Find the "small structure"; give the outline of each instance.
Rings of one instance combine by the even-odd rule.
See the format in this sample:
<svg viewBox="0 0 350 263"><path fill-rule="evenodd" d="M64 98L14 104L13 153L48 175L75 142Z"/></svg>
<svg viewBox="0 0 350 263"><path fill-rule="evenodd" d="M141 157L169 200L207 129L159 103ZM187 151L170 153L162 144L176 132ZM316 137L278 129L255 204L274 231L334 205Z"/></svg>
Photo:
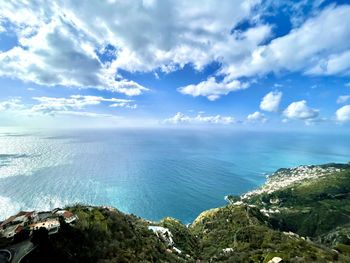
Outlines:
<svg viewBox="0 0 350 263"><path fill-rule="evenodd" d="M221 251L225 254L229 254L233 252L234 251L233 248L226 248Z"/></svg>
<svg viewBox="0 0 350 263"><path fill-rule="evenodd" d="M67 224L71 224L72 223L78 219L76 215L75 216L72 212L65 210L57 210L53 213L56 215L63 218Z"/></svg>
<svg viewBox="0 0 350 263"><path fill-rule="evenodd" d="M154 232L159 239L165 244L166 244L168 248L167 251L170 253L175 252L178 254L182 254L182 251L174 246L175 244L173 240L173 236L170 230L167 228L162 227L158 226L148 226L148 229Z"/></svg>
<svg viewBox="0 0 350 263"><path fill-rule="evenodd" d="M54 234L58 232L60 225L60 223L58 219L56 218L52 218L50 219L46 219L48 220L38 222L30 225L29 227L31 231L37 230L41 228L45 228L47 229L49 234Z"/></svg>
<svg viewBox="0 0 350 263"><path fill-rule="evenodd" d="M162 227L158 226L149 226L148 229L154 232L157 236L160 239L169 247L173 247L174 243L173 238L173 236L169 229L167 228Z"/></svg>
<svg viewBox="0 0 350 263"><path fill-rule="evenodd" d="M267 262L269 263L282 263L283 261L283 259L279 257L276 257L272 258L272 259Z"/></svg>

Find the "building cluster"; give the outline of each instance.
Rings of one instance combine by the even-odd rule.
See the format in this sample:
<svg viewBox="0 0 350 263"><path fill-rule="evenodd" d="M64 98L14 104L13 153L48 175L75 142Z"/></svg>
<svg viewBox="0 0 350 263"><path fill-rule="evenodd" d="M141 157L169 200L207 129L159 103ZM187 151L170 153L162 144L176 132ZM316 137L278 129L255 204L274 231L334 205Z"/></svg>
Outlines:
<svg viewBox="0 0 350 263"><path fill-rule="evenodd" d="M309 166L303 165L305 166L301 166L293 168L288 168L280 169L276 172L272 174L268 177L267 182L261 187L255 190L249 192L241 196L242 199L246 199L252 196L267 193L269 194L281 189L291 186L294 184L299 183L306 180L316 179L327 176L331 174L342 172L344 169L333 167L327 167L315 166L311 165Z"/></svg>
<svg viewBox="0 0 350 263"><path fill-rule="evenodd" d="M0 238L14 239L15 235L19 234L23 231L30 235L36 230L43 228L47 229L49 234L53 234L57 233L60 227L60 218L64 220L66 223L71 224L75 222L78 219L76 215L69 211L57 208L51 211L40 212L32 211L28 212L22 211L15 215L10 217L4 221L0 223Z"/></svg>

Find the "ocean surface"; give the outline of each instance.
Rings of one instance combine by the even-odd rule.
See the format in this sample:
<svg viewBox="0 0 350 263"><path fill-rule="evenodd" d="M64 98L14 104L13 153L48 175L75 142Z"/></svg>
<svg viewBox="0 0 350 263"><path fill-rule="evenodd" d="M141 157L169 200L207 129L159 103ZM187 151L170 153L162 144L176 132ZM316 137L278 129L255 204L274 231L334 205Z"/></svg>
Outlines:
<svg viewBox="0 0 350 263"><path fill-rule="evenodd" d="M280 132L247 132L207 130L161 130L83 130L52 132L10 132L0 131L0 220L21 210L35 209L42 210L78 203L113 206L125 212L134 214L152 220L158 220L166 216L176 217L186 223L191 222L201 211L226 204L223 197L228 194L240 194L257 187L265 181L266 175L282 167L291 167L304 164L318 164L332 162L350 162L350 135L342 134L309 134Z"/></svg>

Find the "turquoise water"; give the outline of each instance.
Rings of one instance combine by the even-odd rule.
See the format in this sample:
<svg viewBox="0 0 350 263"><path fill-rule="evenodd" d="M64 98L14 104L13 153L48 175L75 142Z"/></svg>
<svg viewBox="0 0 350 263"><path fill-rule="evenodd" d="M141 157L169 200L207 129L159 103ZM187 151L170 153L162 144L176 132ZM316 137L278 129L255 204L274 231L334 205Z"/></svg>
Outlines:
<svg viewBox="0 0 350 263"><path fill-rule="evenodd" d="M305 164L318 164L330 162L350 162L350 135L303 134L299 133L274 133L201 130L78 130L76 131L43 133L0 133L0 219L12 214L21 209L50 209L55 207L78 202L89 204L114 206L125 212L133 213L151 220L158 220L166 216L176 217L186 223L191 221L203 210L226 204L223 197L228 194L240 194L256 187L264 182L266 175L281 167L289 167Z"/></svg>

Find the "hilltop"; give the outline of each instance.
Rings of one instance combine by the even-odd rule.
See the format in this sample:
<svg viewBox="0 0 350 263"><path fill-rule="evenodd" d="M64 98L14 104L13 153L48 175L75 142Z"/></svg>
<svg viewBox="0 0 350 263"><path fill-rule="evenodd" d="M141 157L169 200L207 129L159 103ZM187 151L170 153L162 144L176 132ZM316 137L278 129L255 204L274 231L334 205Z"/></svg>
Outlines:
<svg viewBox="0 0 350 263"><path fill-rule="evenodd" d="M328 164L317 166L302 166L294 168L280 169L268 177L267 182L259 188L240 196L227 196L228 205L202 212L188 227L174 218L165 218L159 222L150 222L134 215L127 215L114 208L77 205L65 208L73 216L77 218L72 224L60 219L60 227L57 233L50 235L42 229L34 230L31 239L36 248L20 262L350 262L350 164Z"/></svg>

